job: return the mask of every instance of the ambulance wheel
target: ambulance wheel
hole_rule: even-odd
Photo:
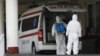
[[[32,49],[32,54],[35,55],[36,54],[36,50],[34,46]]]
[[[34,42],[32,44],[32,54],[35,55],[36,54],[36,50]]]

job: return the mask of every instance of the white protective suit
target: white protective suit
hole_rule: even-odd
[[[68,24],[66,28],[67,28],[66,35],[68,35],[68,39],[67,48],[67,53],[66,51],[67,55],[70,55],[71,54],[71,50],[73,50],[73,54],[75,55],[78,54],[79,50],[78,51],[79,48],[78,47],[79,43],[78,45],[79,41],[79,37],[81,37],[81,26],[77,19],[78,19],[77,15],[75,14],[73,14],[72,19]]]
[[[56,54],[59,55],[65,55],[66,50],[65,46],[66,48],[65,43],[65,38],[64,33],[57,33],[56,29],[55,28],[55,24],[53,24],[52,31],[52,36],[55,37],[56,41],[56,49],[57,47]],[[56,18],[56,23],[63,23],[60,21],[60,17],[58,15]],[[66,29],[66,24],[64,24],[64,25]]]

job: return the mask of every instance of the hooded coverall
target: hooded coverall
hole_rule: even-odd
[[[66,51],[67,55],[70,55],[71,54],[71,50],[73,50],[73,54],[76,54],[74,55],[78,54],[79,50],[78,51],[79,48],[78,47],[79,43],[78,45],[79,41],[79,37],[81,37],[81,26],[77,19],[78,19],[77,15],[75,14],[73,14],[71,22],[70,20],[69,22],[66,28],[67,28],[66,35],[68,35],[68,39],[67,48],[67,53]]]
[[[52,29],[52,36],[54,37],[55,35],[56,43],[56,49],[57,47],[56,54],[59,55],[64,55],[66,50],[65,47],[65,38],[64,33],[57,33],[56,29],[55,28],[55,24],[53,24]],[[62,23],[60,20],[59,16],[57,16],[56,19],[56,23]],[[66,28],[65,24],[64,25]]]

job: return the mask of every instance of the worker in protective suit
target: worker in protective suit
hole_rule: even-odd
[[[66,28],[66,24],[63,22],[62,22],[60,17],[58,16],[56,16],[56,23],[53,24],[52,29],[52,36],[55,37],[56,41],[56,49],[57,47],[56,54],[59,55],[65,55],[66,50],[65,46],[66,48],[65,43],[65,35],[64,37],[65,30],[62,32],[57,32],[56,27],[57,22],[58,23],[62,23],[64,27],[65,28]]]
[[[76,14],[73,14],[71,22],[70,20],[69,22],[66,28],[67,28],[66,34],[68,37],[67,47],[67,51],[66,54],[69,55],[71,54],[71,50],[73,50],[73,54],[76,55],[78,54],[79,50],[78,46],[79,44],[78,45],[79,41],[79,37],[81,37],[81,26],[79,20],[78,22],[78,18]]]

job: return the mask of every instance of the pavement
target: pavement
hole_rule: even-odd
[[[4,56],[58,56],[56,55],[38,55],[26,54],[7,54]],[[80,54],[78,55],[58,55],[61,56],[100,56],[100,54]]]

